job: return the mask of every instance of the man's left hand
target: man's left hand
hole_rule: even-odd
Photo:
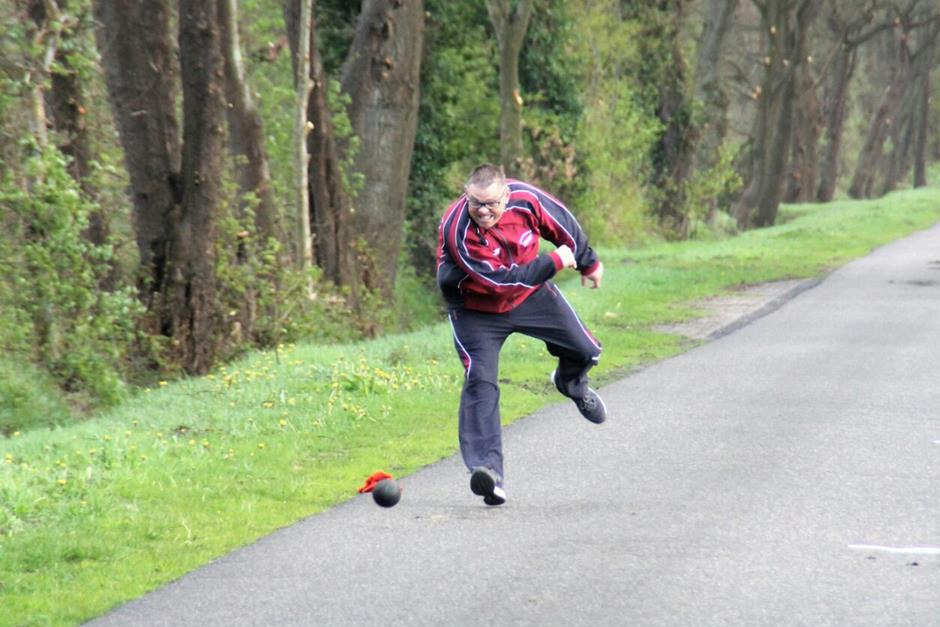
[[[591,273],[586,275],[582,275],[581,280],[582,286],[587,286],[588,282],[592,284],[590,289],[598,289],[601,285],[603,274],[603,264],[599,262],[597,268]]]

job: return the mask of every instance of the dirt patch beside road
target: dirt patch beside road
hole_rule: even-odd
[[[725,294],[695,302],[691,305],[701,309],[706,313],[701,317],[678,324],[655,326],[656,330],[686,337],[697,340],[711,340],[731,332],[776,309],[801,292],[818,284],[819,279],[796,279],[741,286]]]

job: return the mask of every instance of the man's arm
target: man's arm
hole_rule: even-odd
[[[557,246],[566,245],[571,248],[575,259],[575,268],[585,276],[591,275],[598,267],[599,261],[595,252],[589,245],[587,236],[571,212],[557,199],[536,187],[521,183],[518,192],[525,196],[533,207],[540,226],[540,235]]]

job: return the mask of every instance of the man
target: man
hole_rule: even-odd
[[[515,331],[544,341],[550,354],[559,359],[551,380],[560,393],[572,399],[584,417],[595,424],[606,420],[606,407],[595,391],[588,386],[587,372],[597,363],[602,346],[587,330],[562,294],[550,279],[566,267],[580,271],[583,285],[600,288],[604,269],[575,218],[561,202],[533,185],[506,178],[501,168],[484,163],[472,172],[462,194],[445,212],[439,230],[437,281],[448,304],[455,345],[466,371],[460,402],[458,431],[462,456],[471,473],[470,488],[489,505],[501,505],[507,500],[503,485],[503,462],[499,407],[498,356],[505,339]],[[558,246],[552,253],[538,255],[540,237]]]

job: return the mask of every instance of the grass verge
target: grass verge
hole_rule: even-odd
[[[186,380],[142,393],[113,411],[81,424],[14,434],[0,443],[0,626],[75,625],[171,580],[208,561],[276,529],[353,497],[358,484],[377,468],[402,477],[456,450],[456,409],[462,375],[446,322],[411,333],[347,346],[295,345],[249,356],[204,378]],[[697,314],[687,303],[741,285],[780,279],[817,276],[877,246],[933,224],[940,218],[940,189],[928,188],[891,194],[883,199],[784,208],[781,225],[721,241],[662,244],[639,250],[601,249],[606,268],[603,290],[581,290],[571,277],[560,285],[605,348],[594,380],[611,380],[636,367],[674,355],[688,346],[677,337],[651,331],[652,325],[681,321]],[[545,377],[552,368],[540,343],[513,335],[504,350],[501,366],[503,416],[507,423],[557,399]],[[463,476],[454,477],[454,490],[466,490]]]

